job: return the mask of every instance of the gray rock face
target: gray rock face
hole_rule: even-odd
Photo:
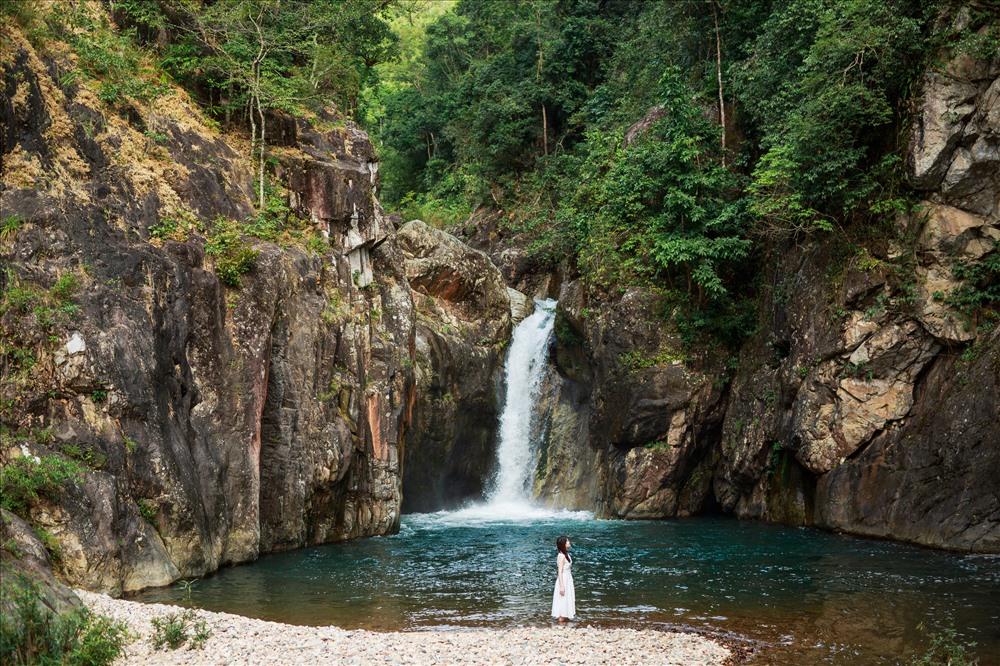
[[[925,76],[922,105],[914,126],[908,156],[911,181],[927,198],[914,214],[900,218],[897,238],[875,258],[866,249],[842,265],[821,246],[784,252],[767,281],[772,285],[764,304],[760,333],[748,343],[731,393],[714,480],[715,495],[722,508],[744,516],[825,527],[955,549],[993,552],[1000,548],[998,486],[986,469],[995,469],[1000,450],[1000,395],[997,391],[997,334],[971,320],[951,299],[964,286],[954,266],[973,266],[995,253],[1000,231],[997,151],[1000,129],[996,108],[1000,63],[977,63],[962,56]]]
[[[1000,467],[1000,332],[996,331],[982,338],[965,356],[939,355],[923,379],[910,418],[878,435],[863,452],[820,478],[816,487],[817,525],[880,537],[903,539],[927,545],[971,551],[1000,552],[1000,492],[995,473]]]
[[[119,117],[84,87],[63,90],[28,42],[18,37],[0,78],[7,94],[0,108],[4,164],[0,206],[20,223],[3,245],[3,290],[26,289],[39,307],[4,307],[0,312],[3,335],[31,365],[5,366],[3,421],[21,433],[4,439],[3,461],[22,455],[81,455],[88,470],[55,501],[36,502],[27,518],[53,535],[62,549],[62,574],[73,584],[117,594],[209,572],[225,564],[251,560],[263,552],[395,531],[400,518],[402,449],[413,402],[414,307],[400,255],[374,193],[375,162],[368,138],[350,125],[324,134],[302,125],[289,129],[286,147],[275,149],[293,206],[313,221],[329,239],[330,250],[317,255],[295,245],[254,242],[257,259],[237,290],[223,286],[213,269],[219,266],[197,233],[171,232],[165,240],[151,239],[150,229],[169,220],[243,218],[252,211],[251,165],[203,122],[199,112],[179,93]],[[74,287],[58,299],[52,290],[62,276],[71,276]],[[142,132],[152,126],[167,139],[158,146]]]
[[[701,509],[710,496],[709,477],[698,470],[711,450],[710,431],[721,423],[721,394],[707,373],[695,371],[683,361],[679,342],[664,332],[656,316],[657,298],[638,290],[628,291],[617,303],[588,309],[580,283],[563,283],[555,329],[554,367],[545,381],[540,408],[543,437],[534,493],[552,506],[577,509],[596,509],[601,516],[630,518],[659,518],[691,514]]]
[[[1000,80],[1000,62],[986,63],[961,55],[950,60],[944,67],[930,71],[924,78],[921,105],[912,129],[908,161],[911,182],[920,189],[936,193],[957,207],[983,217],[995,219],[1000,213]]]
[[[500,273],[485,254],[472,249],[451,235],[415,220],[401,227],[397,235],[407,279],[412,288],[417,320],[415,367],[417,386],[412,425],[406,436],[407,457],[404,474],[404,506],[407,511],[439,510],[481,496],[494,462],[501,377],[505,348],[512,334],[511,299]]]
[[[15,588],[28,581],[35,585],[41,602],[50,610],[61,613],[80,606],[81,602],[74,592],[58,580],[52,573],[52,560],[47,550],[30,525],[14,514],[4,509],[0,509],[0,538],[3,542],[0,551],[0,613],[9,618],[10,606],[13,602]]]

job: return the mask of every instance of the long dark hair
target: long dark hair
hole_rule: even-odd
[[[556,540],[556,545],[558,553],[562,553],[570,563],[572,559],[568,553],[567,548],[567,544],[569,540],[567,536],[559,536]]]

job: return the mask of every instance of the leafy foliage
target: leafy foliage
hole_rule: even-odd
[[[5,573],[2,584],[5,609],[3,620],[0,624],[0,661],[11,666],[23,666],[34,665],[103,666],[113,663],[123,652],[128,636],[127,628],[120,623],[82,608],[63,614],[55,614],[44,605],[36,586],[26,580]]]
[[[22,221],[20,217],[16,215],[5,215],[0,220],[0,241],[5,241],[12,239],[22,224]]]
[[[216,272],[222,282],[231,287],[240,287],[240,277],[253,269],[259,253],[248,245],[241,227],[237,222],[223,218],[218,218],[213,222],[205,248],[206,253],[214,258]]]
[[[84,468],[75,461],[55,455],[37,457],[19,456],[0,469],[0,506],[18,515],[25,516],[29,507],[41,498],[57,499],[64,486],[77,480],[84,472]]]
[[[554,265],[569,261],[596,291],[639,285],[661,290],[674,305],[668,315],[689,340],[710,335],[736,343],[750,328],[756,244],[761,237],[837,233],[849,227],[875,226],[907,206],[897,137],[913,82],[934,50],[950,40],[957,51],[989,49],[994,32],[978,30],[987,19],[974,17],[963,35],[952,35],[935,23],[949,4],[943,0],[798,0],[781,3],[729,0],[700,3],[654,3],[625,0],[563,0],[547,4],[458,0],[452,11],[427,10],[408,25],[407,41],[422,31],[422,49],[406,46],[411,56],[394,71],[394,84],[373,90],[375,114],[367,120],[383,146],[383,200],[412,216],[433,216],[447,224],[460,211],[483,205],[503,210],[507,231],[520,237],[534,260]],[[721,127],[724,111],[740,125]],[[644,126],[625,134],[644,115]]]
[[[157,514],[158,513],[156,504],[151,500],[144,498],[137,499],[137,504],[141,517],[149,523],[155,525]]]
[[[948,627],[930,635],[928,648],[926,652],[911,661],[912,666],[935,666],[939,665],[956,666],[975,666],[979,662],[973,655],[976,646],[975,642],[966,643],[962,642],[956,630],[952,627]]]
[[[396,40],[385,19],[393,3],[377,0],[221,0],[216,2],[175,0],[127,0],[116,3],[119,15],[134,29],[139,40],[157,48],[161,55],[161,66],[176,80],[198,94],[211,110],[223,117],[254,113],[250,99],[259,97],[264,110],[279,109],[298,114],[316,110],[332,102],[349,115],[357,112],[361,87],[374,76],[374,66],[392,55]]]
[[[151,641],[156,650],[175,650],[187,644],[189,649],[201,649],[212,634],[204,620],[197,619],[192,611],[186,611],[182,613],[171,613],[152,619],[153,633]]]
[[[750,244],[742,235],[746,223],[742,203],[735,197],[739,178],[723,167],[713,149],[717,147],[714,129],[690,101],[691,93],[682,82],[678,70],[668,70],[661,80],[661,103],[673,111],[655,123],[643,137],[626,147],[619,142],[603,143],[599,137],[595,147],[605,152],[603,160],[592,152],[582,166],[586,181],[556,214],[581,236],[580,261],[585,273],[604,286],[648,282],[667,284],[700,302],[726,296],[728,291],[722,276],[727,264],[746,258]]]
[[[895,146],[883,144],[885,135],[891,137],[898,103],[923,61],[924,38],[921,31],[919,2],[866,0],[796,0],[773,10],[748,50],[748,57],[730,68],[740,109],[749,116],[763,152],[756,164],[749,189],[752,211],[769,229],[789,230],[832,229],[833,219],[844,219],[878,201],[888,165],[877,159],[878,154]]]
[[[987,308],[997,308],[1000,304],[1000,252],[994,251],[975,263],[967,262],[956,263],[952,268],[953,276],[961,282],[960,286],[943,298],[945,302],[971,318]]]

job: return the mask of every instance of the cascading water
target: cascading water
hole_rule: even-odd
[[[500,419],[496,477],[487,498],[487,506],[515,509],[530,503],[529,488],[533,477],[534,451],[532,436],[532,420],[546,366],[545,362],[554,324],[556,300],[536,300],[536,310],[515,328],[505,364],[506,398]]]
[[[589,520],[594,516],[590,512],[547,509],[532,502],[530,488],[533,481],[536,455],[533,427],[533,420],[543,378],[546,371],[546,357],[554,325],[556,300],[536,299],[534,312],[515,327],[505,363],[506,397],[499,422],[496,472],[484,502],[476,503],[454,511],[443,511],[427,515],[428,524],[438,528],[464,527],[502,522],[526,523],[535,521],[566,520]]]

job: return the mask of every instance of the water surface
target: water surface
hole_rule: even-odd
[[[179,587],[143,592],[138,600],[184,604],[283,622],[381,630],[439,627],[546,625],[554,582],[555,537],[564,533],[572,537],[579,626],[597,624],[671,628],[682,627],[734,633],[769,643],[756,660],[760,663],[896,663],[923,649],[927,641],[918,624],[933,630],[952,623],[966,641],[977,641],[982,665],[997,663],[1000,652],[1000,558],[958,555],[889,542],[860,539],[812,530],[717,518],[646,522],[592,520],[589,515],[518,510],[516,515],[493,509],[404,516],[400,534],[265,556],[255,563],[227,569],[196,583],[190,597]]]

